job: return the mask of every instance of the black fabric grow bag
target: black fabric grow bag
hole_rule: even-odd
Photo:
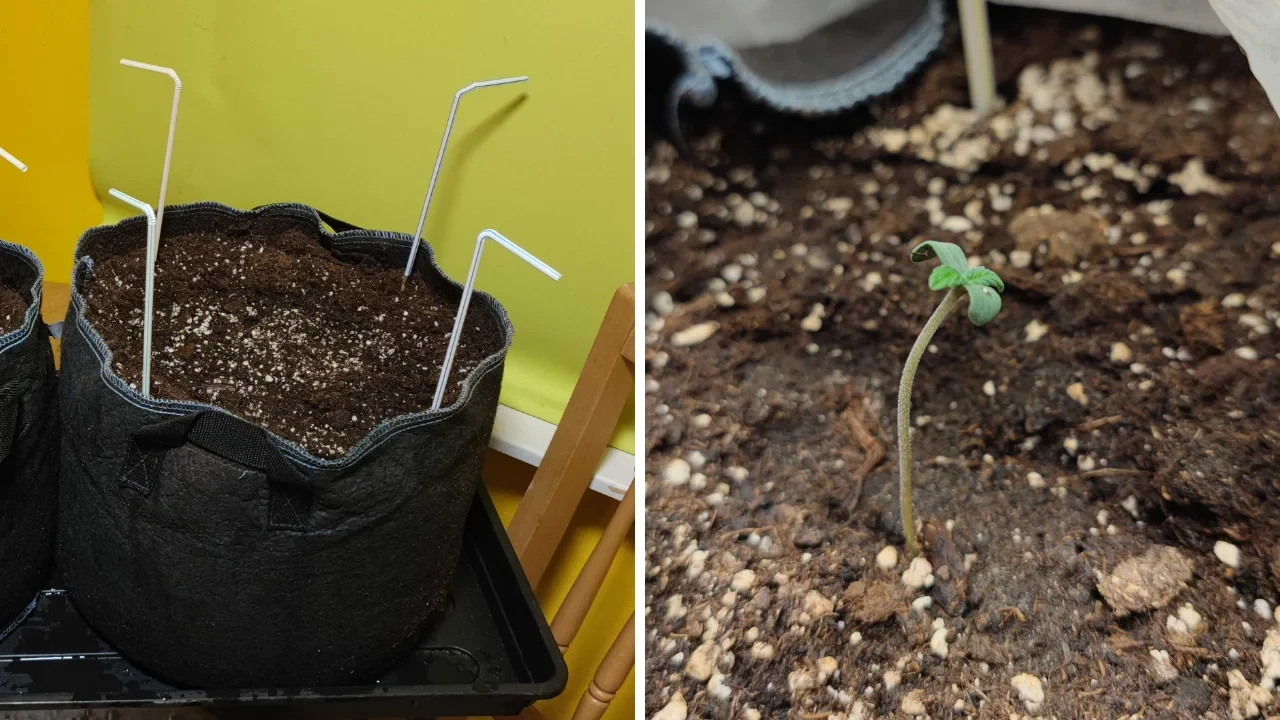
[[[505,311],[492,296],[476,291],[469,313],[488,313],[503,334],[503,346],[467,376],[458,400],[449,407],[387,419],[338,460],[320,459],[263,428],[211,405],[143,398],[112,371],[111,352],[86,317],[81,286],[93,274],[94,254],[145,244],[145,221],[139,217],[88,230],[79,240],[62,355],[63,469],[57,559],[68,592],[90,625],[134,662],[176,684],[206,688],[317,686],[357,683],[375,677],[405,654],[442,610],[457,567],[467,512],[475,494],[497,406],[504,361],[513,331]],[[271,205],[244,212],[213,202],[165,208],[165,235],[257,217],[283,229],[292,226],[323,232],[322,245],[344,256],[402,268],[412,245],[412,236],[357,229],[298,204]],[[454,300],[462,288],[441,272],[428,245],[414,272]]]
[[[0,335],[0,638],[28,613],[48,574],[52,560],[57,494],[58,460],[58,432],[56,374],[49,334],[40,316],[43,269],[35,255],[25,248],[0,241],[0,284],[18,293],[30,304],[20,328]]]

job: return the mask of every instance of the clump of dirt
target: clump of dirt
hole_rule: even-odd
[[[1176,549],[1168,546],[1156,546],[1141,555],[1129,558],[1098,583],[1098,589],[1117,617],[1123,617],[1131,613],[1163,608],[1186,587],[1186,583],[1191,579],[1194,565]]]
[[[430,408],[458,305],[416,275],[402,288],[403,270],[360,259],[340,258],[319,245],[320,234],[293,227],[281,229],[256,220],[243,220],[223,229],[185,231],[163,239],[157,259],[151,393],[160,398],[211,403],[255,422],[321,457],[340,457],[384,419]],[[143,242],[95,256],[94,270],[85,288],[87,315],[113,352],[114,371],[135,388],[140,385],[145,273]],[[501,332],[495,318],[471,306],[443,404],[453,403],[467,375],[487,356],[501,349]]]
[[[1277,714],[1280,511],[1275,505],[1280,429],[1280,123],[1234,42],[1132,24],[993,7],[998,77],[1006,105],[987,120],[968,113],[962,51],[951,47],[900,92],[869,110],[816,124],[780,118],[733,97],[691,125],[703,128],[688,160],[658,142],[647,155],[647,403],[647,711],[685,702],[689,717],[870,719],[904,712],[977,717],[1245,717]],[[959,309],[938,333],[914,382],[915,507],[924,527],[924,558],[905,558],[898,509],[894,411],[902,360],[942,296],[926,287],[933,263],[910,264],[909,249],[926,238],[954,242],[1005,278],[1004,309],[990,325],[975,329]]]
[[[5,334],[13,331],[21,327],[29,305],[19,293],[0,284],[0,334]]]

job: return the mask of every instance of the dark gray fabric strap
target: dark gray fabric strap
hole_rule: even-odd
[[[34,611],[42,594],[38,593],[31,601],[7,626],[0,630],[0,641],[2,641],[20,625],[25,621],[28,616]]]
[[[127,451],[121,475],[121,484],[149,496],[158,482],[165,457],[170,450],[189,443],[234,463],[265,473],[270,489],[268,521],[272,527],[303,529],[310,522],[311,488],[305,476],[282,454],[265,429],[223,412],[203,411],[187,415],[173,417],[141,428],[133,434],[133,441]]]
[[[321,211],[316,210],[318,216],[336,232],[343,232],[364,229],[333,217]]]

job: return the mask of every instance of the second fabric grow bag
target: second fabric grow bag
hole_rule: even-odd
[[[486,317],[499,329],[502,346],[469,374],[452,406],[387,419],[338,460],[323,460],[255,424],[211,405],[144,398],[112,371],[111,351],[85,316],[84,284],[94,273],[94,256],[145,245],[145,221],[137,217],[86,231],[78,244],[62,357],[63,468],[57,562],[68,592],[87,621],[122,653],[155,674],[182,685],[221,688],[339,685],[367,681],[396,663],[444,608],[459,558],[464,523],[477,488],[497,406],[505,357],[513,334],[506,312],[492,296],[476,291],[467,317]],[[403,267],[413,242],[412,236],[356,229],[302,205],[271,205],[244,212],[213,202],[166,208],[163,227],[166,235],[254,218],[322,233],[321,245],[337,253],[390,267]],[[462,288],[441,272],[428,245],[414,272],[456,302]]]
[[[0,285],[19,294],[29,305],[17,329],[6,331],[0,327],[0,639],[28,613],[38,592],[43,588],[52,562],[57,493],[58,458],[56,375],[49,335],[40,315],[43,269],[35,255],[25,248],[0,241]]]

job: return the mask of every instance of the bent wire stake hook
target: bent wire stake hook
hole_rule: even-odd
[[[158,248],[158,219],[151,206],[115,189],[110,189],[109,194],[141,211],[147,218],[147,251],[145,285],[143,344],[142,375],[142,395],[150,399],[151,361],[155,265]]]
[[[460,307],[456,316],[447,351],[433,399],[432,410],[437,410],[441,405],[448,385],[448,381],[473,291],[486,238],[493,240],[553,280],[559,281],[561,274],[496,231],[488,228],[478,235],[468,276],[463,290]]]
[[[156,224],[156,237],[159,238],[161,232],[170,167],[182,82],[177,74],[173,69],[126,59],[121,59],[120,63],[126,66],[158,73],[166,75],[171,78],[174,84],[174,92],[165,153],[157,211]]]
[[[27,172],[27,166],[11,154],[0,147],[0,156],[22,172]]]
[[[420,243],[425,223],[445,154],[460,101],[463,95],[473,90],[489,87],[528,81],[528,76],[517,76],[472,83],[462,88],[455,94],[422,209],[415,233],[414,240],[404,272],[405,280],[411,275]]]

